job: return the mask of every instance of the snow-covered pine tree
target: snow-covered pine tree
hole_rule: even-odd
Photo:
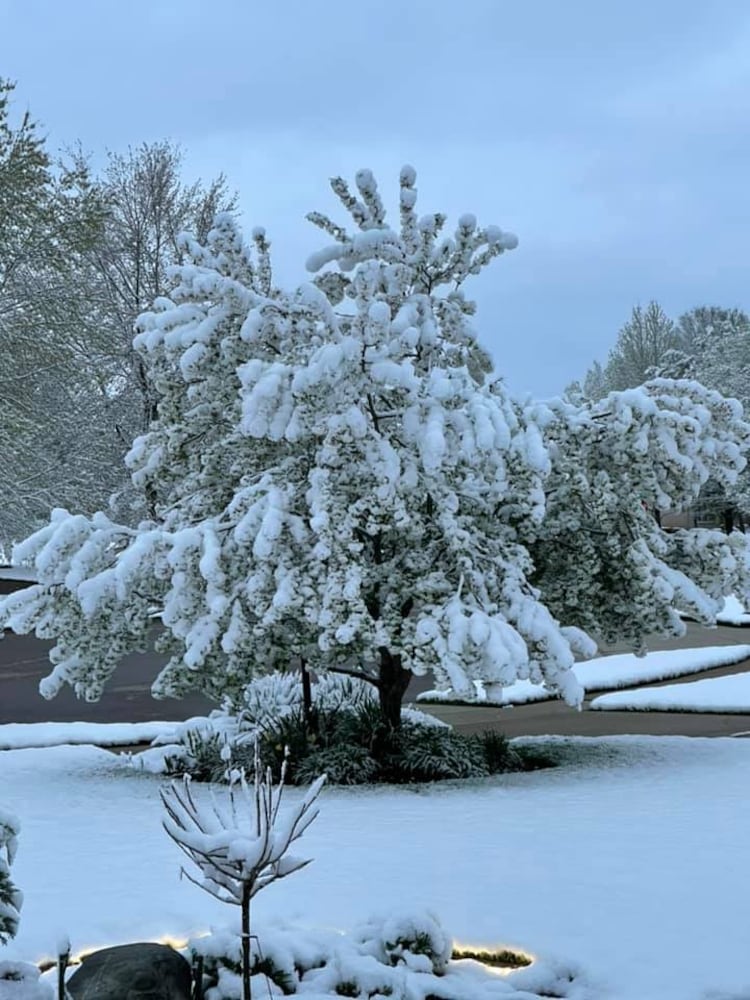
[[[154,688],[162,696],[198,689],[217,699],[238,697],[246,681],[301,656],[317,671],[333,670],[363,677],[377,686],[384,716],[397,727],[401,699],[413,674],[434,673],[437,684],[468,694],[477,678],[490,688],[528,676],[576,704],[581,694],[571,670],[574,652],[592,647],[576,626],[606,624],[607,589],[627,595],[634,639],[652,627],[654,616],[646,612],[655,593],[664,604],[674,574],[660,548],[666,544],[641,517],[626,519],[634,560],[611,561],[604,575],[593,557],[581,558],[581,571],[595,574],[579,596],[597,595],[593,610],[561,597],[551,551],[589,545],[584,533],[573,534],[566,495],[593,484],[597,508],[639,502],[640,479],[663,492],[691,489],[709,472],[732,476],[743,461],[729,439],[749,436],[739,416],[678,385],[637,404],[615,393],[609,411],[517,404],[506,392],[471,330],[472,304],[463,296],[462,283],[516,243],[515,237],[463,215],[453,235],[444,235],[444,215],[417,216],[414,171],[401,173],[400,226],[391,229],[371,173],[360,171],[355,195],[339,177],[331,186],[354,220],[353,233],[318,213],[309,216],[332,240],[307,263],[315,279],[290,294],[273,288],[266,236],[257,229],[254,256],[243,244],[233,219],[220,217],[205,246],[187,245],[190,263],[177,269],[175,291],[141,318],[135,345],[161,400],[152,431],[136,440],[128,458],[134,484],[150,496],[156,516],[133,531],[99,513],[90,519],[57,510],[49,525],[18,547],[15,558],[34,560],[40,584],[3,600],[0,615],[15,630],[57,640],[43,693],[52,697],[64,682],[86,697],[97,698],[123,654],[143,644],[155,617],[164,625],[159,646],[172,655]],[[720,567],[723,589],[733,586],[746,552],[739,542],[736,563]],[[652,546],[661,558],[634,574],[635,552]],[[678,554],[688,577],[696,554],[687,540]]]
[[[699,621],[712,622],[726,592],[750,593],[750,563],[747,538],[743,534],[706,530],[662,532],[653,512],[691,506],[709,477],[729,489],[742,469],[750,431],[738,402],[689,380],[655,379],[638,388],[612,393],[598,402],[573,405],[559,400],[537,405],[536,414],[528,416],[542,425],[552,467],[546,486],[546,513],[542,522],[531,523],[524,539],[534,563],[533,584],[539,588],[548,607],[562,621],[572,623],[608,641],[630,641],[637,649],[648,632],[677,635],[685,631],[678,610],[687,611]]]
[[[15,855],[16,845],[19,828],[17,820],[8,813],[0,809],[0,943],[4,943],[15,934],[18,926],[19,912],[22,901],[22,895],[12,882],[9,869]]]
[[[746,410],[750,404],[750,318],[743,310],[709,306],[699,306],[680,316],[678,323],[681,349],[664,359],[661,375],[689,377],[725,395],[737,398]],[[695,507],[705,517],[711,518],[724,525],[727,532],[737,525],[750,524],[750,472],[746,468],[735,484],[729,486],[713,479],[706,484]]]

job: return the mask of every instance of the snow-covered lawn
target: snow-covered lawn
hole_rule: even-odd
[[[750,799],[747,795],[750,743],[740,740],[624,737],[601,740],[548,740],[571,761],[561,768],[465,783],[408,788],[325,789],[321,815],[304,837],[304,851],[316,859],[307,869],[261,894],[255,903],[258,922],[279,918],[309,925],[351,927],[374,912],[430,906],[461,944],[506,945],[579,964],[597,1000],[691,1000],[750,996],[750,963],[747,957],[747,846],[750,835]],[[71,933],[74,949],[170,934],[179,937],[231,918],[227,909],[178,876],[181,855],[160,828],[159,779],[128,769],[123,759],[89,746],[0,752],[0,799],[23,823],[14,874],[25,895],[20,932],[5,954],[35,959],[50,952],[62,929]]]
[[[151,741],[160,736],[166,737],[174,732],[179,723],[151,721],[138,723],[47,722],[43,723],[9,723],[0,725],[0,750],[19,749],[34,747],[48,747],[70,744],[76,745],[91,744],[106,747],[127,746]]]
[[[712,712],[719,713],[750,713],[750,674],[742,673],[735,675],[704,679],[692,682],[647,689],[639,689],[600,696],[592,701],[590,708],[601,710],[668,711]]]
[[[669,679],[740,662],[750,657],[750,644],[658,651],[639,657],[631,653],[598,657],[575,665],[573,670],[585,691],[614,690],[639,684]],[[545,687],[525,681],[519,681],[503,689],[491,700],[493,704],[516,705],[550,699],[554,696]],[[452,692],[428,691],[418,695],[418,701],[433,702],[461,700]],[[491,703],[480,684],[476,684],[476,702]]]

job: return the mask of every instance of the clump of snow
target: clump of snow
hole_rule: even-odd
[[[723,605],[716,617],[717,623],[722,624],[739,626],[750,625],[750,614],[743,603],[735,595],[730,595],[724,599]]]

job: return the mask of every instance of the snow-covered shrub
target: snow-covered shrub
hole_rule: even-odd
[[[361,707],[375,705],[378,701],[377,692],[371,683],[356,678],[333,673],[323,675],[316,680],[312,686],[313,703],[319,708],[332,710],[341,709],[357,710]]]
[[[294,712],[303,710],[303,692],[300,673],[296,672],[275,672],[268,675],[253,679],[245,688],[242,694],[240,711],[236,712],[240,727],[254,733],[256,727],[271,723]],[[310,690],[313,707],[318,710],[356,710],[364,706],[378,705],[377,692],[372,684],[357,678],[332,673],[323,675],[311,681]]]
[[[421,913],[394,913],[384,917],[374,918],[354,930],[353,935],[364,951],[393,966],[401,964],[416,972],[430,972],[441,976],[445,971],[453,949],[452,937],[444,930],[437,915],[425,911]]]
[[[485,762],[489,773],[494,774],[517,770],[526,769],[527,763],[523,755],[511,747],[508,738],[503,734],[493,730],[488,730],[478,735],[483,747]]]
[[[482,776],[503,771],[524,769],[523,761],[509,749],[501,736],[462,735],[424,713],[412,711],[399,730],[393,731],[385,725],[376,700],[362,700],[357,708],[325,709],[314,708],[307,718],[301,708],[293,709],[261,726],[243,732],[232,742],[204,727],[189,730],[183,735],[181,744],[170,748],[164,759],[167,773],[187,775],[201,781],[226,781],[234,770],[252,769],[256,743],[263,763],[278,777],[283,767],[291,784],[307,784],[315,774],[326,772],[329,782],[337,784],[360,784],[376,782],[409,783]]]
[[[286,925],[281,927],[261,926],[252,942],[253,996],[291,994],[318,998],[349,997],[364,1000],[515,1000],[573,995],[595,996],[594,992],[577,990],[579,975],[566,966],[512,952],[453,952],[451,938],[435,915],[416,910],[371,919],[348,933]],[[189,954],[202,964],[206,1000],[240,1000],[240,939],[235,929],[213,932],[189,942]]]
[[[326,773],[331,784],[347,785],[366,784],[376,782],[381,767],[366,748],[350,744],[343,744],[312,751],[296,768],[296,781],[300,784],[307,784],[315,774]]]
[[[228,770],[225,752],[226,742],[220,734],[208,729],[188,729],[184,734],[179,745],[175,745],[171,752],[167,752],[164,758],[166,771],[171,774],[188,774],[197,781],[219,782],[225,779]]]
[[[203,994],[207,1000],[222,1000],[229,997],[241,997],[242,954],[241,937],[237,934],[225,932],[206,935],[189,942],[188,949],[192,967],[201,969]],[[258,985],[256,977],[265,977],[258,994],[267,996],[271,984],[284,994],[294,993],[298,984],[298,978],[293,953],[286,943],[276,935],[263,935],[263,947],[256,935],[250,941],[251,985]]]
[[[0,964],[0,1000],[53,1000],[55,994],[51,985],[40,979],[40,971],[37,966],[24,962],[2,960]]]
[[[10,874],[10,867],[15,855],[19,830],[19,824],[16,818],[7,812],[0,810],[0,943],[4,943],[16,933],[18,925],[19,913],[23,898],[21,893],[12,882]]]
[[[172,775],[187,774],[199,781],[226,781],[234,769],[252,770],[256,743],[263,763],[278,777],[283,766],[290,783],[307,784],[319,773],[327,773],[330,783],[347,785],[378,782],[405,783],[477,777],[527,768],[527,762],[499,732],[464,735],[427,713],[408,707],[402,710],[403,722],[400,730],[392,731],[384,722],[378,703],[365,682],[332,676],[312,685],[314,704],[308,716],[303,711],[301,695],[291,686],[278,684],[270,677],[254,682],[250,703],[254,705],[254,714],[227,722],[229,716],[214,712],[215,719],[196,721],[181,733],[181,744],[170,747],[165,759],[165,770]],[[269,714],[277,706],[283,706],[278,715]]]
[[[317,799],[326,780],[325,775],[319,776],[300,799],[284,815],[280,814],[285,774],[284,768],[275,787],[270,770],[263,770],[256,744],[252,791],[243,773],[231,784],[228,803],[220,804],[213,795],[209,805],[199,803],[191,792],[189,778],[181,786],[174,782],[160,792],[165,811],[163,822],[164,829],[200,872],[199,878],[182,868],[187,878],[219,900],[241,907],[241,983],[243,1000],[251,1000],[252,963],[250,925],[250,904],[255,895],[268,885],[304,868],[311,860],[289,855],[289,849],[304,833],[318,815]]]
[[[300,674],[296,672],[287,672],[275,671],[267,675],[255,678],[244,688],[239,709],[237,713],[241,728],[251,728],[281,717],[302,706],[302,688]]]
[[[224,781],[232,767],[252,770],[255,742],[259,744],[262,760],[277,776],[286,761],[288,779],[293,783],[306,784],[314,774],[326,772],[332,783],[357,784],[375,781],[381,766],[371,753],[380,740],[385,727],[373,685],[358,679],[334,674],[325,675],[311,683],[312,709],[307,716],[304,711],[301,680],[298,673],[275,673],[250,682],[242,696],[242,708],[235,712],[230,705],[207,718],[191,720],[178,731],[179,744],[171,745],[162,757],[167,774],[188,774],[197,780]],[[409,727],[449,731],[446,724],[425,712],[407,706],[402,709],[402,718]]]

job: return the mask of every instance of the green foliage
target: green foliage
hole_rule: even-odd
[[[345,997],[351,997],[355,998],[359,996],[360,991],[357,982],[353,980],[346,980],[337,984],[335,991],[337,995]]]
[[[488,772],[493,774],[524,769],[522,759],[516,751],[511,748],[507,737],[503,734],[493,730],[486,730],[478,737],[482,745]]]
[[[364,747],[348,744],[343,744],[314,751],[301,761],[296,769],[296,777],[297,783],[304,785],[309,783],[320,774],[325,773],[331,783],[342,785],[366,784],[376,782],[380,771],[380,765]]]
[[[507,949],[502,949],[497,951],[462,949],[454,949],[451,956],[452,960],[470,959],[492,967],[511,969],[527,967],[532,964],[532,959],[525,954]]]
[[[393,995],[393,990],[391,986],[385,984],[377,986],[375,989],[363,991],[359,984],[354,979],[348,979],[342,981],[336,985],[335,992],[338,996],[358,998],[364,995],[369,998],[389,997]]]
[[[485,776],[489,773],[481,740],[475,737],[467,736],[442,727],[427,727],[410,724],[405,724],[391,735],[383,764],[385,779],[398,783],[427,781]]]
[[[421,955],[427,957],[434,966],[440,957],[436,954],[430,934],[426,931],[422,931],[410,936],[399,936],[393,941],[384,941],[384,949],[391,965],[396,965],[403,961],[403,956],[405,952],[415,955]]]
[[[384,724],[378,708],[367,702],[362,702],[348,709],[314,708],[307,718],[302,710],[291,712],[272,722],[268,722],[260,728],[260,750],[264,765],[270,766],[275,774],[279,773],[287,751],[288,779],[296,784],[307,784],[311,777],[324,772],[329,775],[329,781],[342,784],[360,784],[377,780],[379,765],[373,754],[379,735],[383,730]],[[242,766],[242,756],[233,754],[233,766]]]
[[[166,757],[165,762],[167,773],[175,775],[190,774],[196,781],[219,782],[224,780],[227,769],[227,763],[222,756],[222,750],[225,744],[219,734],[210,731],[198,730],[189,730],[183,738],[184,752]]]
[[[352,707],[314,707],[306,718],[303,708],[295,708],[272,720],[264,715],[264,722],[228,744],[223,736],[209,730],[190,730],[184,738],[184,752],[167,758],[166,765],[169,774],[189,774],[198,781],[223,782],[230,768],[252,771],[255,738],[258,739],[262,763],[278,778],[283,762],[287,763],[287,781],[303,786],[324,772],[332,784],[351,785],[384,782],[398,784],[481,777],[494,774],[554,766],[554,760],[532,748],[512,748],[504,734],[489,730],[479,735],[464,735],[444,726],[405,720],[397,731],[388,728],[374,699],[357,699]],[[227,757],[227,746],[231,748],[231,758]]]
[[[196,960],[200,960],[202,971],[202,988],[204,997],[208,990],[218,987],[222,968],[240,977],[242,970],[242,966],[238,943],[237,952],[231,955],[225,954],[217,955],[205,954],[194,949],[191,950],[191,963],[195,968]],[[284,995],[292,995],[297,991],[294,977],[290,972],[280,967],[271,956],[263,956],[253,953],[251,976],[260,974],[264,975],[281,990]]]

